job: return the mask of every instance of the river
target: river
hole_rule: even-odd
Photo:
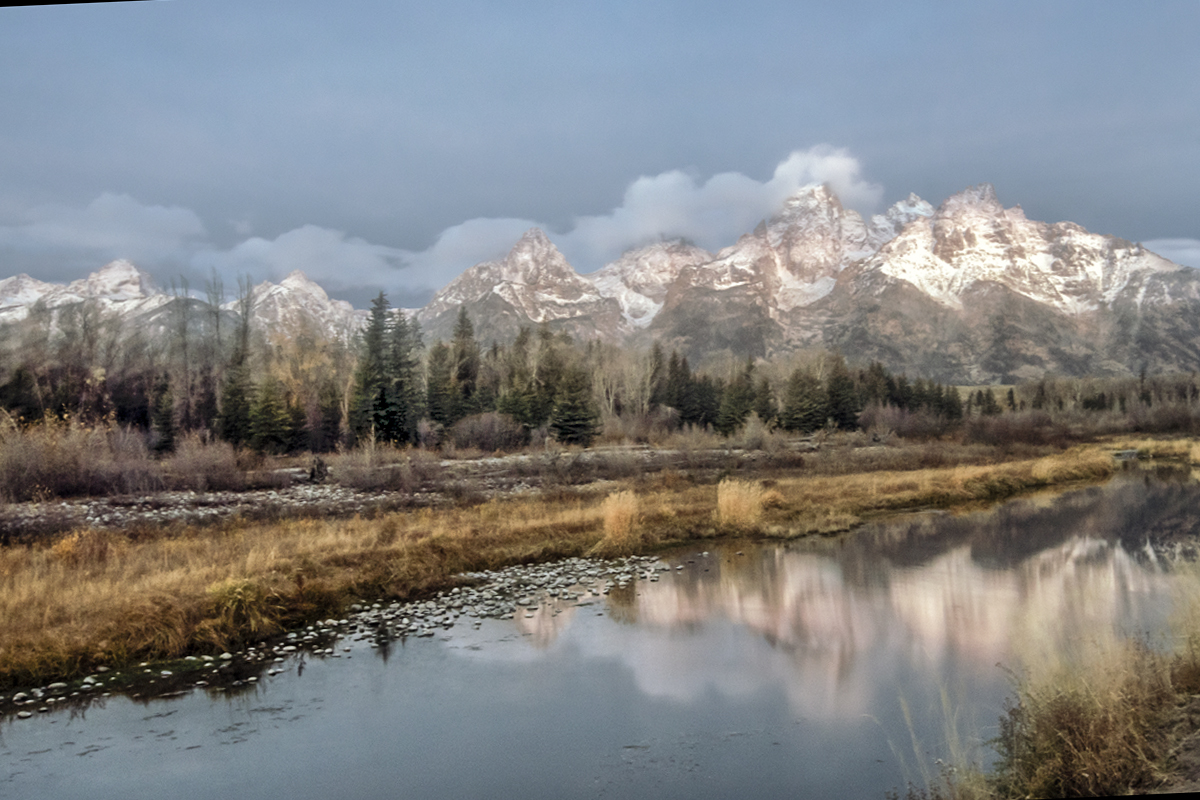
[[[1089,641],[1120,634],[1162,642],[1181,578],[1150,542],[1185,541],[1195,528],[1200,486],[1184,473],[1162,478],[1131,470],[1103,486],[1013,501],[988,511],[962,515],[927,513],[864,527],[848,537],[799,543],[720,541],[665,553],[660,579],[567,606],[398,641],[382,649],[349,637],[338,644],[339,658],[291,657],[257,684],[226,693],[197,688],[181,698],[151,700],[115,696],[0,724],[0,797],[88,798],[661,797],[873,797],[915,781],[959,746],[985,755],[1015,673],[1036,658],[1065,657]]]

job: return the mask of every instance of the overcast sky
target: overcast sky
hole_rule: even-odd
[[[581,273],[594,270],[626,248],[662,237],[687,236],[712,250],[731,243],[806,182],[830,182],[847,205],[871,213],[915,192],[935,205],[969,185],[991,181],[1004,205],[1021,205],[1031,219],[1071,221],[1148,245],[1176,261],[1200,268],[1200,4],[1193,2],[916,3],[482,2],[175,0],[0,9],[0,277],[25,272],[48,281],[78,278],[116,257],[128,257],[163,283],[183,274],[196,287],[210,271],[274,280],[297,268],[358,305],[382,288],[396,304],[414,306],[472,263],[504,254],[525,229],[541,225]]]

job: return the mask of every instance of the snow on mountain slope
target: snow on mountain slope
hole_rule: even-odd
[[[122,259],[111,262],[87,277],[73,281],[67,285],[43,282],[23,274],[0,281],[0,321],[9,322],[26,318],[34,305],[41,300],[47,308],[53,309],[90,300],[99,303],[103,309],[125,315],[149,311],[169,301],[169,297],[153,288],[149,276],[127,260]]]
[[[516,324],[591,320],[585,329],[609,338],[616,337],[621,311],[615,300],[603,296],[592,282],[577,274],[561,253],[540,229],[534,228],[526,232],[504,259],[477,264],[468,269],[439,292],[417,315],[418,322],[437,337],[446,333],[447,321],[463,305],[469,310],[487,303],[491,315],[501,313]]]
[[[947,199],[932,217],[907,226],[869,260],[868,266],[894,278],[904,280],[945,305],[962,309],[962,295],[978,282],[993,282],[1066,314],[1077,315],[1111,303],[1136,275],[1174,271],[1179,267],[1136,244],[1115,237],[1093,234],[1070,222],[1050,224],[1028,220],[1019,206],[1004,209],[989,183],[967,189]]]
[[[278,284],[264,281],[252,289],[251,324],[268,332],[293,333],[310,324],[328,337],[347,340],[366,323],[367,311],[354,309],[349,302],[330,299],[323,288],[311,280],[302,271],[294,270]],[[237,300],[222,305],[225,310],[237,311]]]
[[[933,213],[932,207],[914,195],[894,205],[884,215],[875,215],[868,225],[856,211],[844,208],[827,185],[806,187],[786,200],[779,214],[719,253],[711,262],[682,271],[676,291],[682,299],[690,288],[723,291],[739,287],[752,287],[774,317],[816,302],[832,292],[838,276],[849,264],[871,255],[913,220],[926,217]]]
[[[625,323],[633,328],[644,328],[649,325],[662,306],[670,286],[674,283],[682,269],[711,261],[713,257],[708,251],[679,240],[655,243],[628,251],[614,261],[586,277],[594,284],[601,295],[615,299],[619,303]]]

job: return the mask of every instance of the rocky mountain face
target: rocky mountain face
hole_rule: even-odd
[[[525,233],[504,259],[480,263],[470,268],[437,293],[427,305],[415,314],[427,340],[449,339],[460,307],[466,307],[474,323],[476,337],[482,341],[511,339],[521,325],[549,324],[556,330],[564,330],[579,338],[616,338],[621,332],[622,308],[615,299],[602,295],[594,283],[576,272],[541,230],[535,228]]]
[[[894,370],[954,383],[1006,382],[1040,377],[1048,371],[1071,375],[1196,369],[1200,362],[1200,271],[1178,266],[1127,240],[1091,233],[1068,221],[1051,224],[1028,220],[1020,207],[1004,208],[986,183],[952,196],[936,209],[913,194],[870,220],[843,206],[826,186],[807,187],[788,199],[778,214],[715,255],[682,241],[657,242],[628,252],[592,275],[579,275],[540,229],[529,230],[503,259],[476,264],[450,283],[416,314],[427,342],[449,338],[460,306],[471,314],[479,341],[512,339],[520,326],[546,324],[580,338],[644,345],[656,340],[695,359],[725,348],[738,356],[768,356],[804,348],[836,348],[852,360],[878,359]],[[0,281],[0,322],[22,319],[39,299],[49,309],[92,299],[123,316],[160,317],[174,298],[153,289],[146,275],[127,261],[117,261],[82,280],[59,286],[21,275]],[[328,335],[345,338],[361,327],[367,313],[330,299],[323,289],[296,271],[279,283],[255,286],[253,324],[270,331],[313,325]]]
[[[346,301],[331,299],[322,287],[311,280],[299,270],[292,272],[277,285],[266,280],[251,289],[252,306],[251,326],[265,331],[291,334],[310,328],[329,337],[347,340],[364,325],[368,317],[368,311],[355,309]],[[234,300],[224,304],[221,308],[237,313],[238,301]]]
[[[1039,377],[1048,371],[1066,374],[1130,374],[1141,370],[1193,370],[1200,361],[1200,273],[1172,263],[1126,240],[1091,233],[1069,222],[1050,224],[1028,220],[1019,207],[1003,209],[989,185],[971,188],[946,200],[934,213],[909,221],[874,253],[847,267],[829,296],[783,317],[777,346],[784,349],[810,345],[839,348],[850,357],[877,358],[895,369],[960,383],[1007,382]]]
[[[170,300],[169,296],[154,289],[149,276],[127,260],[118,260],[110,263],[83,279],[76,280],[66,285],[43,282],[24,274],[0,280],[0,322],[10,322],[25,319],[38,303],[50,310],[90,300],[97,303],[106,310],[127,316],[150,312]]]

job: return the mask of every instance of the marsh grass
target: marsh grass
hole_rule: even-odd
[[[1179,743],[1196,731],[1193,706],[1200,687],[1200,569],[1195,564],[1175,565],[1175,608],[1171,621],[1174,634],[1170,641],[1155,643],[1122,637],[1110,629],[1095,629],[1088,640],[1050,645],[1036,630],[1017,639],[1020,671],[1010,672],[1014,690],[999,721],[999,734],[991,743],[999,757],[990,773],[982,773],[971,754],[951,754],[951,767],[943,766],[937,777],[922,769],[927,789],[909,786],[907,800],[934,798],[1006,798],[1108,796],[1154,791],[1170,776]]]
[[[719,483],[717,491],[717,520],[723,525],[740,528],[754,527],[762,518],[765,492],[760,483],[726,478]]]
[[[603,537],[590,552],[590,554],[606,558],[629,555],[645,547],[645,537],[639,527],[639,502],[636,493],[630,489],[609,494],[600,505],[603,524]]]

